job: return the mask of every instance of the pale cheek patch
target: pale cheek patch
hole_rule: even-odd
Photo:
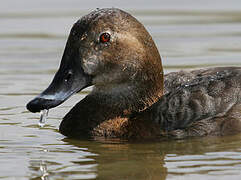
[[[82,60],[82,67],[85,73],[90,74],[90,75],[94,73],[95,72],[97,68],[99,63],[98,61],[98,57],[95,55],[93,55],[87,58],[88,59],[84,58]]]

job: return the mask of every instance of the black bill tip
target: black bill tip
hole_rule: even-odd
[[[58,100],[46,99],[38,97],[36,97],[27,104],[26,107],[29,111],[35,113],[35,112],[39,112],[44,109],[49,109],[57,106],[63,102],[64,101]]]

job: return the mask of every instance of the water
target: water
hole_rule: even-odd
[[[41,110],[40,113],[40,118],[39,123],[38,123],[40,127],[44,127],[45,124],[47,119],[49,110],[45,109],[43,110]]]
[[[25,0],[19,1],[9,0],[1,2],[0,11],[0,157],[0,179],[9,180],[15,179],[22,180],[28,179],[37,180],[87,179],[148,180],[177,180],[202,179],[213,180],[217,179],[224,180],[234,180],[241,179],[241,135],[218,137],[211,137],[180,140],[161,140],[157,142],[127,142],[114,139],[108,141],[103,139],[89,140],[74,140],[66,138],[58,132],[58,127],[62,118],[71,108],[77,102],[87,94],[90,88],[72,97],[67,102],[49,112],[48,123],[42,128],[38,126],[39,114],[29,113],[25,107],[26,103],[47,87],[58,67],[65,45],[67,36],[73,23],[81,16],[98,7],[118,7],[129,11],[144,24],[153,37],[162,56],[165,72],[213,66],[226,66],[230,65],[241,66],[241,1],[231,0],[199,0],[147,1],[106,1],[91,1],[65,0],[39,1]]]

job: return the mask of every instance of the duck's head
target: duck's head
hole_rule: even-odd
[[[162,80],[163,76],[161,59],[157,49],[151,37],[142,24],[129,14],[119,9],[112,8],[108,9],[98,9],[83,17],[74,24],[69,35],[59,69],[55,75],[53,80],[48,88],[27,104],[27,109],[32,112],[38,112],[44,109],[49,109],[57,106],[74,94],[89,86],[94,85],[94,89],[92,93],[118,93],[122,91],[126,93],[133,91],[138,91],[141,96],[155,96],[161,94],[163,84]],[[137,92],[131,94],[138,94]]]

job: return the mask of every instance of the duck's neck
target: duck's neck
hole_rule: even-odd
[[[106,86],[101,87],[99,86],[94,87],[93,91],[71,109],[71,111],[66,115],[61,123],[60,128],[61,133],[68,136],[75,136],[80,137],[84,135],[91,134],[91,131],[97,127],[101,124],[106,121],[115,120],[116,118],[123,119],[129,119],[130,115],[140,112],[152,105],[154,103],[162,96],[163,90],[162,73],[154,79],[149,79],[141,78],[140,81],[134,81],[130,83],[126,84],[121,84],[115,85],[110,87]],[[112,121],[118,123],[120,121]],[[116,126],[113,124],[109,126]]]
[[[133,113],[134,112],[138,112],[142,111],[153,104],[154,103],[161,97],[163,93],[163,89],[161,79],[160,80],[160,81],[154,84],[153,82],[148,81],[144,83],[138,83],[140,82],[135,83],[121,84],[115,85],[111,87],[106,86],[100,87],[94,87],[93,91],[92,92],[89,96],[95,99],[104,106],[120,112],[120,113],[125,112]]]

